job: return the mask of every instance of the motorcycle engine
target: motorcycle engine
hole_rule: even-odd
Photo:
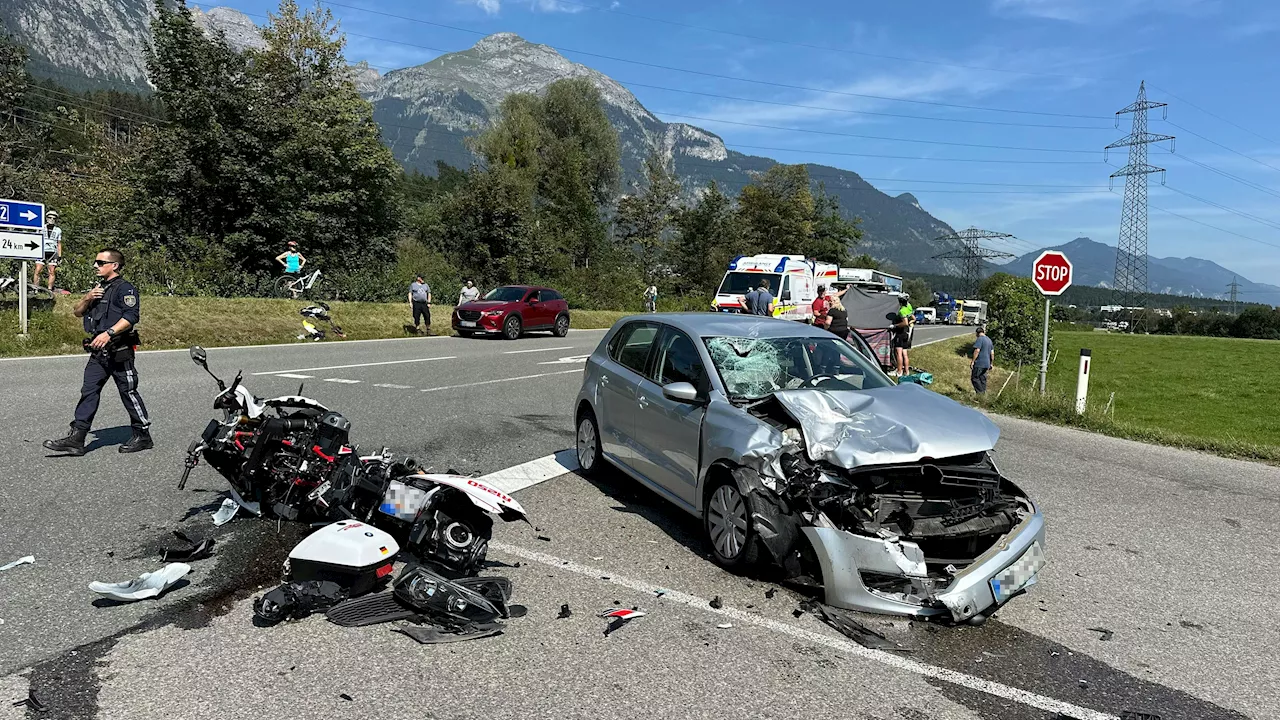
[[[492,519],[473,505],[469,499],[455,491],[447,491],[428,511],[421,514],[411,530],[408,549],[422,559],[452,573],[471,576],[480,570],[486,555],[489,540],[492,535]]]

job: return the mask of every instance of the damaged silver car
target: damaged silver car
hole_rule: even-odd
[[[868,351],[818,328],[787,321],[736,315],[690,313],[637,316],[616,323],[588,360],[576,406],[577,452],[582,471],[594,474],[606,461],[701,520],[716,563],[734,571],[771,558],[789,578],[821,578],[827,604],[843,608],[977,623],[1033,584],[1044,561],[1044,518],[1033,501],[998,470],[991,456],[1000,431],[985,415],[914,384],[897,385],[880,370]]]

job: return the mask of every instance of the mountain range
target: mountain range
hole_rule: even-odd
[[[1180,258],[1148,256],[1148,284],[1150,292],[1197,297],[1229,298],[1228,285],[1234,281],[1239,283],[1239,299],[1243,301],[1280,305],[1280,286],[1252,282],[1209,260],[1194,257]],[[1062,251],[1072,263],[1073,284],[1103,287],[1113,287],[1116,247],[1082,237],[1049,249]],[[1038,250],[1026,254],[994,269],[1030,277],[1033,263],[1042,251]]]
[[[385,140],[403,166],[434,175],[437,161],[464,168],[476,160],[463,141],[493,123],[503,98],[514,92],[542,92],[552,81],[585,76],[599,89],[605,111],[620,136],[624,192],[636,191],[645,157],[655,151],[668,161],[691,197],[715,180],[731,196],[754,176],[778,163],[774,159],[734,152],[716,134],[690,124],[664,122],[646,109],[628,89],[605,74],[567,59],[548,46],[531,43],[510,32],[487,36],[467,50],[442,55],[426,63],[381,74],[363,61],[351,66],[352,78],[361,94],[370,101]],[[104,5],[98,0],[0,0],[0,23],[31,52],[30,71],[73,87],[126,87],[146,91],[145,54],[153,10],[152,0],[115,0]],[[851,170],[809,164],[812,182],[837,197],[846,216],[860,218],[864,237],[858,249],[909,272],[946,272],[954,270],[931,257],[956,247],[935,240],[953,231],[949,224],[931,215],[912,194],[886,195]],[[1151,258],[1149,274],[1152,291],[1207,297],[1222,296],[1235,274],[1214,263],[1196,258]],[[1108,286],[1113,276],[1115,248],[1080,237],[1061,247],[1076,265],[1076,284]],[[192,9],[197,23],[209,33],[219,32],[237,49],[262,47],[264,42],[253,20],[233,8]],[[1242,299],[1280,305],[1280,287],[1241,280]],[[1028,275],[1037,252],[1017,258],[1000,269]]]

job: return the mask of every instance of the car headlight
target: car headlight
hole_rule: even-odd
[[[489,310],[491,311],[486,311],[482,314],[487,317],[498,317],[504,314],[504,311],[500,310]]]

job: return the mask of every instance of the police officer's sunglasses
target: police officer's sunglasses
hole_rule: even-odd
[[[119,264],[114,261],[106,261],[94,259],[93,264],[97,267],[102,267],[108,264]]]

